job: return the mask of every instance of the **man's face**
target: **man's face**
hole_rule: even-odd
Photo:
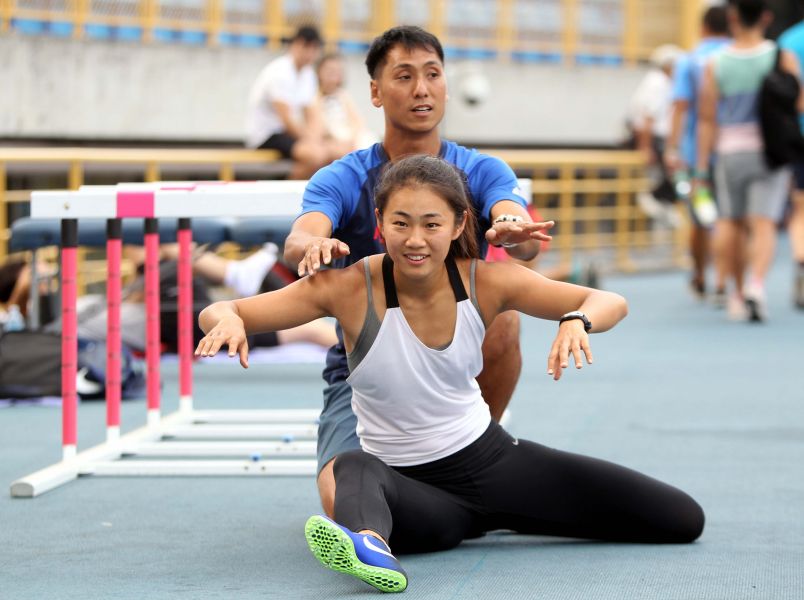
[[[308,43],[298,38],[297,40],[293,41],[290,47],[290,52],[298,69],[300,69],[305,66],[312,64],[318,59],[321,51],[321,45],[317,43]]]
[[[422,133],[435,129],[443,118],[447,93],[447,88],[443,64],[436,53],[424,48],[407,49],[403,46],[397,45],[387,54],[385,63],[371,82],[371,98],[374,106],[383,108],[387,125],[401,130]]]

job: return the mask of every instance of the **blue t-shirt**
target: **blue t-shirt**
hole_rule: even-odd
[[[723,36],[703,39],[696,48],[676,62],[673,81],[673,100],[683,100],[689,103],[684,130],[679,149],[681,157],[688,166],[694,167],[696,163],[697,145],[698,95],[700,91],[706,65],[710,57],[727,45],[731,40]]]
[[[779,38],[778,43],[781,49],[787,50],[795,54],[798,60],[800,68],[804,67],[804,20],[796,25],[786,30]],[[802,132],[804,132],[804,112],[799,116]]]
[[[304,192],[301,214],[320,212],[326,215],[332,223],[333,237],[349,245],[350,254],[336,262],[335,267],[344,267],[359,261],[365,257],[384,252],[375,218],[374,191],[382,169],[389,159],[380,143],[369,148],[353,152],[318,171],[310,180]],[[458,145],[448,141],[442,141],[439,156],[459,169],[464,175],[470,197],[478,218],[478,240],[482,257],[488,247],[484,235],[490,224],[490,212],[494,204],[503,200],[515,201],[526,208],[527,202],[521,195],[516,176],[510,167],[501,160]],[[330,384],[347,379],[349,374],[341,329],[337,327],[339,343],[328,351],[324,379]]]

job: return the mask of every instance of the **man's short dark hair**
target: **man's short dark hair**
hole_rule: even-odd
[[[769,9],[766,0],[729,0],[729,6],[736,10],[739,21],[743,26],[748,28],[756,26],[759,22],[764,12]]]
[[[373,40],[367,54],[365,63],[370,77],[375,80],[377,71],[385,64],[388,53],[399,44],[409,51],[422,48],[437,54],[441,62],[444,63],[444,53],[440,42],[436,36],[417,26],[398,26],[388,30]]]
[[[304,25],[299,27],[295,34],[291,39],[291,43],[300,39],[305,45],[323,45],[323,40],[317,28],[311,25]]]
[[[712,6],[704,12],[703,21],[704,26],[708,31],[709,33],[715,36],[725,36],[729,34],[726,9],[721,6]]]

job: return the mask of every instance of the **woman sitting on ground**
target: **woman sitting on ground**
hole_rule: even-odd
[[[607,331],[627,314],[626,301],[619,295],[550,280],[517,264],[479,262],[472,211],[459,173],[436,157],[416,156],[399,160],[382,175],[376,194],[377,218],[388,254],[372,256],[345,269],[324,271],[269,294],[210,305],[199,318],[206,335],[197,346],[196,355],[211,356],[224,347],[246,367],[248,358],[247,333],[292,327],[326,315],[337,317],[343,329],[351,371],[352,398],[362,449],[337,456],[334,468],[336,483],[335,522],[319,515],[309,518],[304,532],[313,554],[329,568],[355,576],[383,591],[403,591],[408,577],[392,553],[446,550],[490,530],[509,529],[517,532],[636,543],[690,543],[700,536],[704,523],[703,509],[684,492],[624,467],[513,438],[492,420],[475,380],[482,367],[481,345],[487,325],[501,312],[514,309],[536,317],[560,321],[548,359],[547,372],[557,380],[572,359],[577,368],[592,361],[588,333]]]

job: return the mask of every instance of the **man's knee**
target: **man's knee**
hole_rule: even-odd
[[[516,311],[508,311],[497,316],[487,331],[482,347],[484,362],[488,363],[498,360],[509,360],[520,356],[520,317]]]

